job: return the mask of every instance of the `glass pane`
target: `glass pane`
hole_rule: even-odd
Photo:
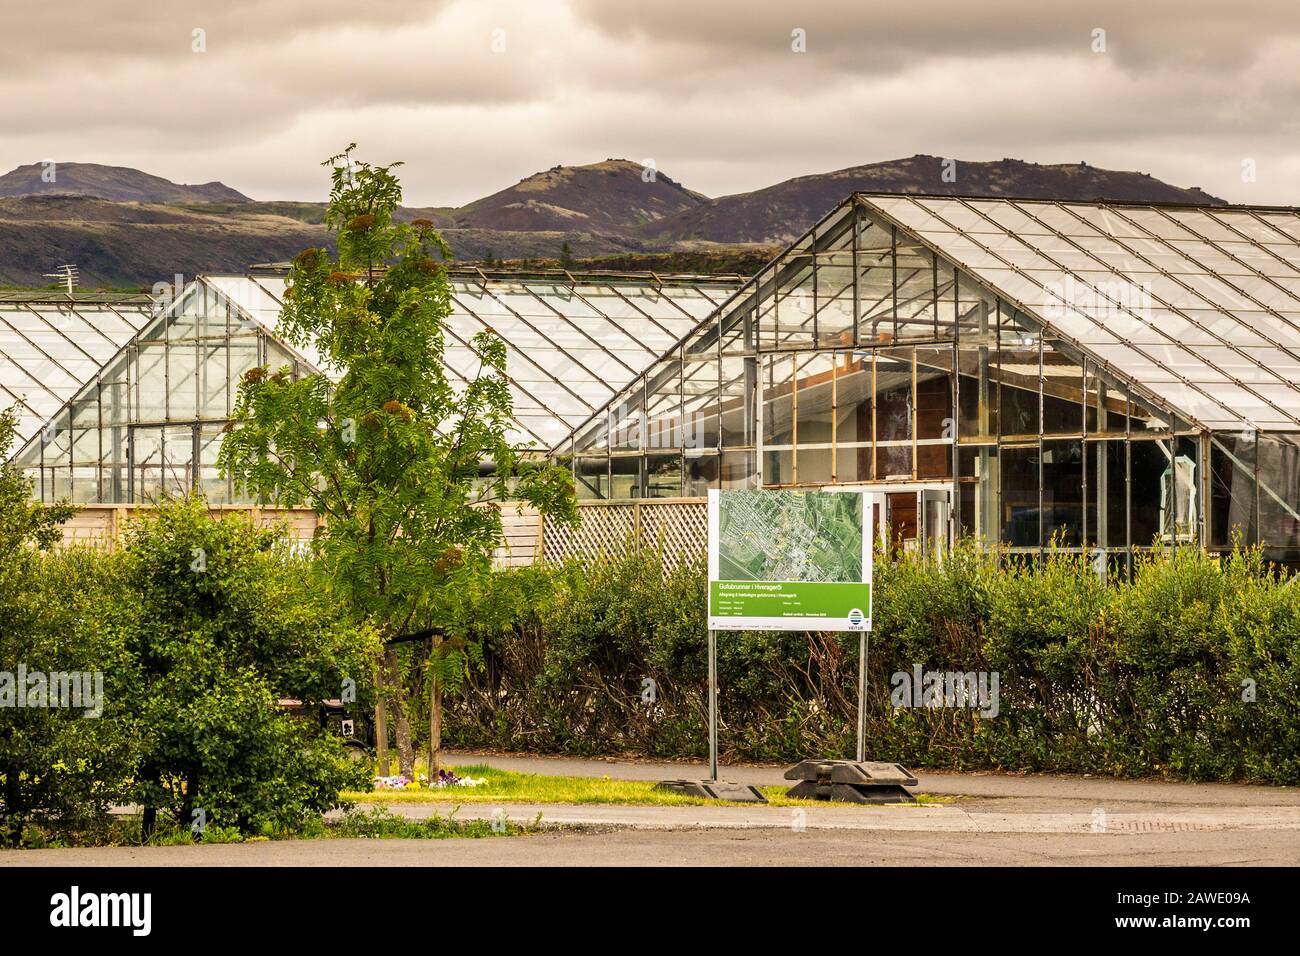
[[[793,408],[794,355],[779,355],[768,357],[764,377],[763,402],[763,421],[764,445],[791,445],[794,439]]]
[[[1082,367],[1046,341],[1043,347],[1043,417],[1042,430],[1044,434],[1083,433],[1083,371]]]
[[[1172,454],[1167,443],[1162,441],[1132,441],[1131,446],[1130,496],[1131,500],[1131,540],[1134,547],[1149,547],[1161,540],[1164,514],[1162,503],[1166,497],[1165,476],[1172,460]]]
[[[960,533],[964,536],[973,536],[976,540],[989,545],[996,544],[999,539],[1000,523],[998,516],[998,450],[996,446],[960,446],[957,451],[959,466],[959,511]]]
[[[872,451],[870,445],[849,446],[840,443],[835,450],[835,478],[838,483],[852,483],[869,481],[872,477]]]
[[[195,418],[197,405],[196,399],[197,391],[196,373],[197,361],[194,341],[189,341],[171,343],[166,350],[168,358],[167,379],[167,416],[169,420],[183,420]]]
[[[999,466],[1001,482],[1001,540],[1014,547],[1036,547],[1040,545],[1039,470],[1040,454],[1037,446],[1004,447],[999,450]]]
[[[1000,392],[991,370],[990,361],[995,352],[989,343],[968,345],[963,337],[958,355],[960,377],[958,384],[959,400],[958,423],[958,438],[996,438],[998,422],[997,400]]]
[[[676,454],[648,454],[645,458],[646,483],[645,488],[645,497],[679,497],[681,493],[682,469],[680,452]]]
[[[912,448],[914,407],[912,354],[910,349],[883,350],[877,354],[875,369],[876,450],[876,479],[881,480],[895,478],[910,478],[913,474]]]
[[[794,480],[793,465],[793,451],[765,451],[764,456],[764,463],[763,482],[765,486],[792,484]]]
[[[754,422],[754,401],[757,385],[757,359],[752,357],[725,357],[722,362],[721,439],[723,447],[743,447],[755,445],[756,440]]]
[[[800,485],[821,485],[830,484],[832,480],[832,448],[807,448],[802,446],[797,449],[796,456],[797,480]]]
[[[611,486],[610,497],[614,499],[638,498],[642,496],[643,482],[642,474],[645,463],[644,456],[611,456]]]
[[[935,348],[920,346],[916,350],[916,435],[918,442],[916,453],[916,473],[921,478],[951,478],[950,446],[946,444],[925,444],[924,442],[952,442],[955,426],[952,410],[952,382],[951,375],[952,351],[950,347]]]
[[[141,344],[134,359],[138,400],[138,413],[140,421],[159,421],[165,418],[167,393],[166,382],[166,370],[167,348],[161,344]]]
[[[725,489],[748,488],[757,488],[756,454],[752,451],[724,451],[721,457],[721,487]]]
[[[705,497],[708,490],[720,487],[719,482],[721,459],[718,454],[707,454],[705,455],[688,455],[684,458],[683,477],[684,484],[683,493],[686,497]]]
[[[832,442],[834,385],[833,380],[833,357],[831,353],[818,353],[808,356],[800,357],[797,361],[798,388],[795,396],[796,444],[827,443]]]
[[[1042,453],[1042,487],[1044,543],[1065,547],[1079,547],[1083,542],[1084,513],[1083,508],[1084,488],[1083,445],[1081,440],[1044,441]]]
[[[584,499],[601,499],[609,497],[609,478],[608,474],[609,460],[608,456],[583,456],[576,457],[575,474],[575,485],[577,496]]]
[[[1102,548],[1123,548],[1127,546],[1126,466],[1127,456],[1126,443],[1122,441],[1095,442],[1090,446],[1091,452],[1098,460],[1091,465],[1095,478],[1095,490],[1090,490],[1090,528],[1096,522],[1095,543]]]
[[[1254,476],[1256,453],[1255,436],[1245,437],[1228,434],[1214,435],[1210,448],[1210,547],[1231,548],[1236,540],[1246,546],[1258,541],[1255,514],[1256,488]]]
[[[1271,554],[1294,562],[1296,558],[1295,550],[1300,548],[1300,443],[1300,436],[1288,436],[1261,434],[1259,438],[1259,533],[1261,541]],[[1276,554],[1283,549],[1287,554]]]
[[[872,438],[872,421],[871,358],[870,353],[839,353],[836,375],[836,417],[835,432],[837,442],[869,442]]]
[[[1012,329],[1001,332],[1000,346],[995,359],[996,377],[998,384],[998,404],[1001,435],[1036,436],[1039,432],[1039,345],[1037,337],[1030,333]]]

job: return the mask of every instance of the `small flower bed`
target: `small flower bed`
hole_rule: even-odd
[[[486,778],[460,777],[448,770],[440,769],[431,786],[442,788],[450,786],[475,787],[486,783]]]
[[[404,775],[386,776],[375,776],[374,781],[374,790],[389,790],[418,789],[424,787],[444,788],[452,786],[475,787],[485,784],[487,778],[459,777],[449,770],[440,769],[431,784],[424,773],[417,774],[416,781]]]
[[[388,790],[403,789],[418,785],[413,781],[404,775],[397,775],[393,776],[376,776],[374,779],[374,789],[379,790]]]

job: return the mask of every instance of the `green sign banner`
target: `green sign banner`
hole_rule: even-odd
[[[781,630],[871,630],[872,514],[868,495],[858,489],[824,491],[709,491],[709,627],[716,630],[776,629]]]

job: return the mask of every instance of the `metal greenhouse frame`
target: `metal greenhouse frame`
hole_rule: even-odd
[[[1194,541],[1221,550],[1235,539],[1261,544],[1279,561],[1300,561],[1300,217],[1294,209],[1036,201],[957,197],[854,194],[783,252],[610,402],[551,449],[553,456],[570,464],[582,494],[594,498],[699,496],[709,487],[867,485],[886,494],[885,532],[904,547],[940,548],[962,533],[1024,553],[1059,547],[1128,557],[1137,549]]]

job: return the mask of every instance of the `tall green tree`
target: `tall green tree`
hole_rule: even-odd
[[[466,382],[453,383],[444,361],[451,297],[445,265],[451,252],[428,220],[394,221],[403,192],[392,166],[376,166],[353,159],[354,145],[323,164],[332,167],[332,187],[325,222],[336,238],[337,254],[318,248],[305,250],[293,261],[277,333],[290,343],[319,355],[325,372],[295,379],[284,369],[253,369],[241,381],[233,428],[223,442],[219,461],[240,487],[283,506],[307,506],[325,520],[314,544],[338,601],[358,619],[372,623],[389,647],[377,667],[395,728],[401,772],[413,774],[415,755],[393,640],[436,627],[440,595],[462,577],[489,573],[491,553],[503,540],[500,512],[492,503],[514,498],[571,521],[576,513],[572,481],[566,470],[528,460],[509,442],[512,402],[506,372],[506,345],[486,330],[469,342],[478,368]],[[470,657],[462,645],[448,641],[429,661],[429,677],[440,687],[462,675]],[[431,767],[436,759],[436,727],[430,727]]]

